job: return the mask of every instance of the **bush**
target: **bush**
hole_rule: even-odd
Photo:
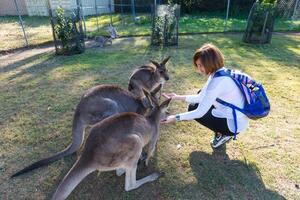
[[[69,51],[70,49],[69,41],[72,39],[74,30],[73,29],[73,25],[72,20],[70,17],[66,17],[65,14],[65,12],[63,8],[59,7],[56,11],[56,15],[57,19],[55,27],[54,26],[55,33],[60,41],[61,41],[63,49],[66,51]]]
[[[51,18],[55,36],[55,40],[56,54],[60,54],[69,55],[83,52],[85,47],[84,46],[84,34],[82,29],[81,20],[79,16],[79,10],[71,12],[68,12],[68,15],[66,14],[64,9],[60,7],[56,10],[56,16]],[[77,15],[75,13],[76,11]]]
[[[157,9],[157,16],[154,17],[153,21],[152,32],[151,41],[152,45],[165,45],[163,46],[176,45],[178,42],[178,32],[177,28],[178,24],[179,12],[180,6],[176,5],[159,5]]]
[[[269,43],[271,39],[276,12],[276,0],[258,0],[254,5],[251,11],[246,29],[243,40],[246,42],[255,43]]]

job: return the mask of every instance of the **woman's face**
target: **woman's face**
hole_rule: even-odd
[[[197,71],[202,74],[204,75],[208,75],[207,74],[204,67],[201,62],[199,58],[198,60],[195,61],[197,62],[195,62],[197,66]]]

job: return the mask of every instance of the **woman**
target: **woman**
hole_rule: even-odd
[[[220,50],[215,46],[211,44],[204,44],[201,48],[196,51],[193,57],[193,63],[196,71],[208,77],[207,81],[201,91],[196,95],[178,95],[174,93],[165,93],[162,95],[173,100],[182,100],[190,103],[188,112],[168,116],[165,120],[162,121],[164,124],[187,120],[192,120],[194,119],[201,124],[210,129],[215,133],[215,136],[211,142],[211,147],[216,148],[229,141],[233,137],[235,130],[234,117],[233,119],[232,109],[217,102],[216,99],[218,98],[242,108],[245,100],[243,95],[238,87],[230,77],[224,76],[214,77],[215,72],[221,70],[225,70],[224,63],[224,57]],[[237,133],[244,131],[248,126],[248,118],[241,112],[237,111]]]

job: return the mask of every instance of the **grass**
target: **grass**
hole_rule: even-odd
[[[225,55],[226,65],[241,69],[248,73],[264,84],[272,106],[271,114],[266,118],[250,122],[250,127],[246,132],[238,136],[238,140],[230,142],[225,148],[215,151],[211,149],[209,143],[213,133],[192,121],[162,126],[156,154],[152,159],[149,168],[139,168],[138,178],[157,170],[165,172],[166,176],[153,183],[149,183],[132,192],[124,192],[124,177],[117,177],[113,171],[99,174],[95,172],[86,177],[70,195],[69,199],[273,199],[300,199],[300,169],[300,148],[300,101],[298,97],[300,89],[300,36],[277,34],[273,36],[272,44],[264,45],[250,45],[241,42],[241,35],[210,34],[195,36],[181,36],[179,48],[173,47],[163,49],[151,47],[149,38],[126,38],[114,40],[113,45],[102,49],[89,49],[82,55],[54,57],[53,52],[28,52],[0,58],[0,102],[1,106],[0,119],[0,199],[50,199],[59,183],[76,160],[76,156],[68,157],[43,168],[11,180],[8,178],[12,173],[41,158],[51,155],[61,150],[69,144],[71,139],[71,126],[74,109],[84,91],[97,84],[111,83],[126,88],[129,76],[136,66],[147,63],[149,59],[161,60],[169,55],[173,56],[168,64],[171,78],[164,88],[165,93],[173,91],[182,94],[193,94],[204,84],[205,78],[196,74],[191,63],[191,58],[195,49],[205,42],[212,42],[221,48]],[[173,102],[169,110],[172,113],[185,112],[186,103]],[[182,147],[176,148],[179,143]]]
[[[201,14],[185,15],[181,16],[179,24],[179,33],[192,33],[215,32],[224,32],[224,19],[225,13],[203,13]],[[24,46],[25,42],[23,34],[18,17],[0,17],[0,51],[12,49]],[[131,15],[124,15],[116,14],[112,15],[112,21],[118,32],[121,36],[136,35],[151,35],[151,19],[150,14],[145,14],[137,13],[141,21],[137,24],[133,23]],[[46,17],[24,17],[23,19],[29,45],[39,44],[53,40],[52,32],[49,19]],[[88,36],[103,35],[108,35],[107,26],[110,22],[110,15],[102,15],[97,17],[90,16],[86,17],[86,21],[85,25]],[[227,24],[227,30],[232,31],[242,31],[246,28],[247,15],[242,13],[237,17],[232,17],[230,14]],[[275,31],[300,31],[300,20],[278,19],[275,24]]]
[[[5,50],[13,49],[27,45],[26,43],[22,29],[19,23],[19,17],[0,17],[0,51]],[[39,44],[53,40],[52,31],[49,18],[47,17],[31,17],[25,16],[23,18],[24,24],[24,28],[27,36],[28,44],[33,45]]]

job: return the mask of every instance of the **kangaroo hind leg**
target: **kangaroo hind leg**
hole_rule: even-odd
[[[137,165],[134,166],[134,167],[126,169],[125,184],[125,189],[126,191],[130,191],[135,189],[148,182],[151,182],[157,180],[161,175],[160,173],[156,172],[153,173],[139,180],[136,180],[136,173]]]

